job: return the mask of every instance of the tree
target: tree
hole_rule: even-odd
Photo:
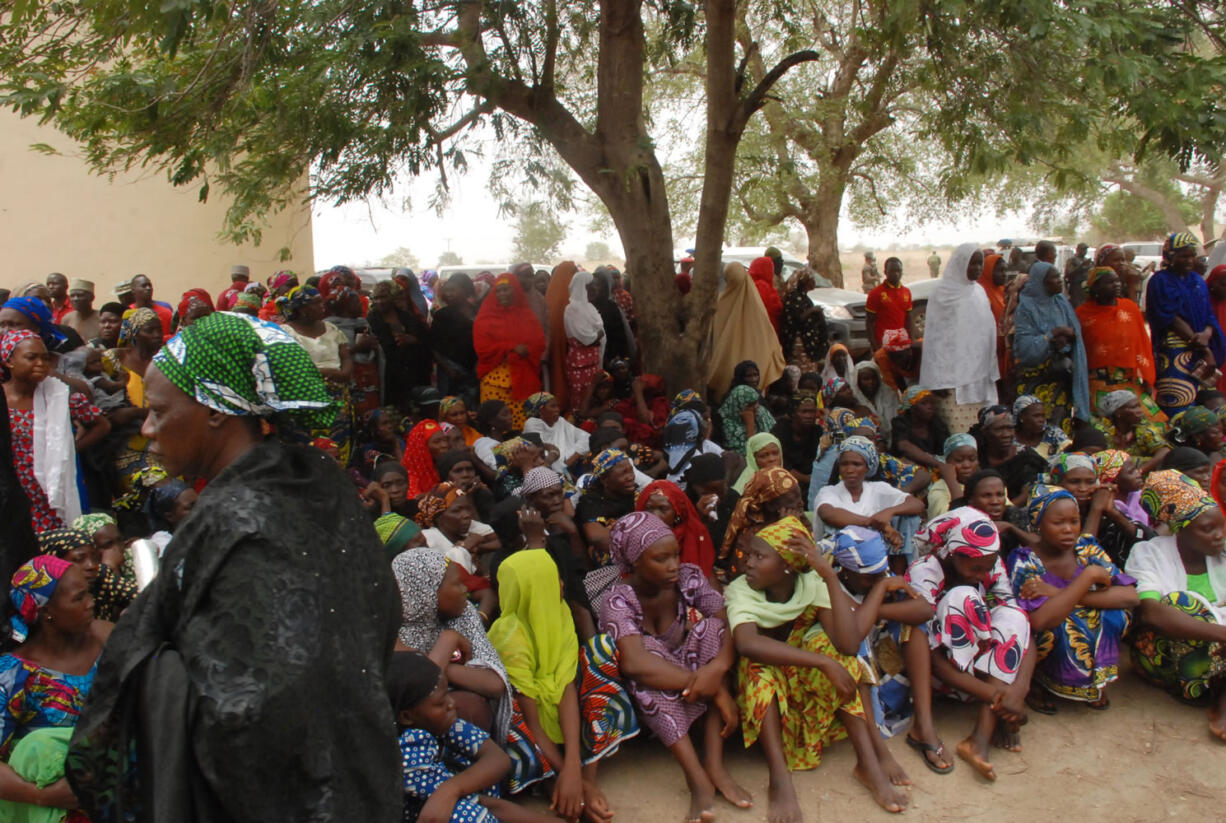
[[[420,265],[418,258],[406,247],[401,246],[394,251],[386,255],[380,260],[379,265],[385,267],[391,267],[417,269]]]
[[[551,210],[541,203],[532,203],[525,207],[519,207],[516,219],[516,234],[512,247],[512,257],[517,261],[530,261],[538,264],[556,258],[566,234],[566,224]]]
[[[445,266],[454,266],[463,265],[463,260],[459,254],[451,250],[446,250],[440,254],[437,265],[440,267]]]
[[[594,241],[587,244],[584,256],[586,261],[599,261],[604,262],[610,260],[612,256],[612,251],[607,243],[600,241]]]

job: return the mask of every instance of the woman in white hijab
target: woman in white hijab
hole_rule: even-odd
[[[566,306],[563,317],[567,343],[565,370],[570,402],[578,409],[603,367],[605,342],[603,321],[596,307],[590,302],[588,288],[593,281],[592,273],[585,271],[577,271],[571,280],[569,288],[569,301]]]
[[[1000,378],[996,354],[996,323],[986,292],[976,283],[983,266],[983,254],[977,243],[964,243],[954,250],[942,275],[942,280],[928,301],[920,378],[919,383],[929,390],[950,390],[941,405],[950,431],[965,432],[976,422],[979,408],[997,403],[996,381]]]
[[[884,382],[878,365],[871,358],[855,365],[850,385],[857,403],[869,409],[879,422],[878,428],[885,442],[890,442],[892,422],[899,412],[900,400],[899,393]]]

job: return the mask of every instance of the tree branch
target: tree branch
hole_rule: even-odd
[[[738,115],[733,122],[739,122],[742,128],[748,122],[749,118],[766,103],[768,91],[792,68],[803,63],[820,60],[822,56],[819,52],[812,50],[802,50],[788,55],[772,68],[766,74],[753,90],[741,103],[739,107]]]

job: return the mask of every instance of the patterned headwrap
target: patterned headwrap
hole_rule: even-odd
[[[629,459],[628,455],[623,451],[615,449],[605,449],[595,456],[592,462],[592,472],[595,478],[601,478],[608,474],[615,466]]]
[[[837,377],[833,377],[828,379],[821,389],[821,395],[826,405],[830,404],[838,393],[849,385],[843,378]]]
[[[151,308],[129,308],[123,314],[117,341],[117,347],[122,348],[132,344],[139,330],[152,323],[157,321],[160,331],[165,334],[166,329],[161,329],[161,320],[157,313]]]
[[[72,566],[68,561],[49,555],[39,555],[19,566],[12,579],[9,596],[15,612],[9,619],[15,634],[24,637],[29,637],[29,627],[37,620],[38,610],[49,602],[60,580]]]
[[[904,351],[911,348],[912,341],[907,331],[901,328],[896,328],[885,331],[882,336],[882,347],[888,352],[897,352]]]
[[[234,305],[235,308],[241,307],[251,309],[258,310],[263,306],[263,301],[259,293],[255,291],[245,290],[238,296]]]
[[[275,303],[282,315],[288,319],[293,319],[296,314],[310,301],[321,296],[319,291],[311,286],[301,285],[295,287],[275,299]]]
[[[949,436],[945,441],[943,447],[943,459],[947,461],[956,449],[964,447],[971,447],[977,450],[978,446],[976,439],[968,433],[956,433]]]
[[[1106,260],[1110,254],[1120,248],[1118,245],[1107,243],[1099,247],[1096,252],[1094,260],[1095,266],[1104,266]]]
[[[29,340],[41,339],[36,333],[26,329],[9,329],[0,336],[0,364],[11,360],[13,353],[18,346]],[[7,380],[7,368],[5,368],[5,377]]]
[[[670,403],[670,415],[676,414],[681,408],[694,401],[701,401],[701,396],[697,391],[690,389],[684,389],[677,393]]]
[[[553,395],[547,392],[538,392],[529,396],[523,403],[523,410],[526,417],[531,418],[539,417],[541,410],[551,401],[556,399]]]
[[[809,537],[809,531],[801,521],[794,516],[789,516],[757,531],[754,536],[761,539],[779,554],[780,558],[794,571],[801,572],[809,571],[811,567],[806,557],[803,553],[796,551],[788,546],[788,540],[799,533]]]
[[[379,538],[386,548],[388,554],[393,556],[406,548],[411,540],[420,533],[420,529],[416,523],[394,512],[387,512],[374,521],[374,525]]]
[[[981,428],[986,430],[1001,420],[1008,420],[1011,424],[1015,424],[1014,411],[1005,406],[1001,405],[994,405],[981,408],[978,413],[978,421]]]
[[[1201,406],[1192,406],[1172,417],[1170,422],[1169,437],[1174,441],[1178,443],[1190,444],[1193,439],[1206,432],[1214,426],[1219,425],[1221,421],[1217,414]]]
[[[56,328],[49,308],[42,300],[34,297],[18,297],[8,299],[1,308],[13,309],[24,315],[35,323],[37,327],[37,333],[49,348],[65,340],[66,336]]]
[[[210,312],[216,310],[214,303],[212,298],[206,290],[199,288],[194,288],[188,290],[183,293],[177,310],[180,320],[186,318],[191,306],[193,300],[197,301],[208,308]]]
[[[275,273],[270,279],[270,290],[275,292],[291,283],[289,282],[297,281],[298,275],[294,272],[290,270],[282,270]]]
[[[318,370],[303,347],[278,326],[247,315],[217,311],[177,333],[154,357],[152,362],[172,383],[204,406],[228,415],[269,417],[281,414],[298,417],[307,428],[329,428],[335,418],[336,409]]]
[[[888,569],[887,546],[878,531],[857,526],[846,526],[834,536],[833,558],[840,567],[849,571],[868,575],[881,573]]]
[[[726,557],[736,543],[739,536],[744,530],[754,528],[765,523],[764,506],[798,487],[798,482],[790,472],[782,467],[774,467],[758,471],[748,483],[735,507],[724,536],[724,541],[720,549],[720,557]]]
[[[1049,462],[1049,468],[1042,481],[1047,484],[1057,486],[1063,485],[1065,479],[1070,471],[1078,469],[1086,469],[1092,472],[1097,478],[1098,468],[1093,457],[1080,453],[1061,452],[1054,456]]]
[[[1087,292],[1091,290],[1098,279],[1103,276],[1116,274],[1115,270],[1109,267],[1103,266],[1095,266],[1090,272],[1087,277],[1084,287]]]
[[[1094,458],[1098,471],[1098,475],[1100,482],[1110,483],[1114,482],[1124,467],[1134,459],[1130,454],[1121,450],[1109,449],[1097,453]]]
[[[631,574],[636,561],[649,547],[666,538],[676,539],[673,532],[657,515],[644,511],[635,511],[619,519],[610,530],[609,541],[611,556],[625,574]]]
[[[1136,394],[1132,391],[1120,389],[1112,391],[1099,398],[1098,405],[1098,410],[1103,417],[1110,419],[1122,408],[1136,398]]]
[[[998,554],[1000,547],[999,534],[987,514],[970,507],[959,507],[932,519],[916,533],[915,540],[937,554],[942,559],[955,555],[977,558]]]
[[[467,493],[459,486],[446,481],[436,486],[432,492],[419,498],[418,505],[418,511],[415,517],[416,522],[423,528],[432,528],[438,516],[445,511],[454,503]]]
[[[529,441],[521,437],[513,437],[500,443],[492,448],[496,461],[500,465],[509,464],[516,453],[524,446],[529,444]]]
[[[858,435],[854,435],[844,440],[837,450],[840,457],[846,453],[854,453],[860,455],[867,464],[867,477],[872,479],[877,473],[880,466],[880,460],[878,452],[874,443],[866,437]]]
[[[1166,258],[1172,255],[1176,252],[1190,247],[1194,248],[1199,246],[1199,242],[1195,236],[1188,232],[1177,232],[1169,235],[1163,246],[1163,257]]]
[[[1142,505],[1152,519],[1168,524],[1174,532],[1181,531],[1207,510],[1217,505],[1213,498],[1195,482],[1179,471],[1171,469],[1153,472],[1147,477],[1141,499]]]
[[[92,538],[99,531],[107,526],[117,526],[117,521],[110,514],[104,513],[91,513],[79,516],[71,524],[72,528],[82,531]]]
[[[902,395],[899,408],[904,411],[910,409],[916,404],[925,398],[933,396],[931,391],[925,388],[913,385],[907,388]]]
[[[45,531],[37,535],[41,553],[63,558],[68,553],[78,548],[93,546],[92,536],[84,531],[74,528],[58,528]]]
[[[336,303],[346,298],[351,292],[348,276],[343,272],[331,270],[320,279],[318,287],[320,294],[327,303]]]
[[[456,396],[447,396],[442,399],[439,404],[439,414],[441,419],[454,409],[462,405],[466,407],[465,401],[461,398]]]
[[[1035,395],[1029,394],[1022,394],[1017,397],[1012,406],[1012,411],[1015,419],[1019,417],[1028,408],[1035,405],[1042,405],[1043,401]]]
[[[1071,500],[1075,503],[1076,499],[1069,491],[1061,487],[1039,482],[1032,486],[1028,500],[1027,508],[1031,528],[1036,531],[1050,505],[1059,500],[1064,499]]]
[[[833,443],[838,444],[851,435],[860,427],[861,421],[852,410],[844,408],[837,408],[832,410],[826,415],[825,428]]]
[[[516,490],[516,494],[525,497],[550,488],[563,486],[562,477],[550,468],[542,466],[537,466],[525,473],[522,485]]]

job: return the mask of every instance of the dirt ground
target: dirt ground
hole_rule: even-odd
[[[846,741],[828,747],[820,769],[793,774],[806,821],[903,819],[913,821],[1034,821],[1105,817],[1114,821],[1154,821],[1166,818],[1205,821],[1226,821],[1226,746],[1209,735],[1205,710],[1185,706],[1135,677],[1123,662],[1121,679],[1111,688],[1112,707],[1104,713],[1062,701],[1057,716],[1034,714],[1022,733],[1023,752],[1015,755],[994,749],[997,782],[986,783],[960,759],[951,775],[938,775],[925,768],[919,756],[899,736],[889,741],[889,748],[913,780],[910,808],[901,815],[890,815],[874,804],[866,790],[850,776],[855,754]],[[601,768],[601,783],[621,823],[646,823],[683,821],[689,798],[679,769],[658,742],[641,737],[630,742]],[[730,772],[755,796],[755,808],[743,812],[720,800],[715,810],[720,823],[750,823],[766,819],[767,771],[756,747],[747,751],[737,737],[727,747]],[[936,709],[937,728],[950,752],[974,722],[972,708],[939,700]]]

